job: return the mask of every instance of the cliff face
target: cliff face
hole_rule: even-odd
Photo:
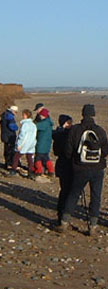
[[[9,106],[13,104],[14,104],[15,99],[17,98],[21,98],[25,96],[25,94],[23,86],[19,84],[0,84],[0,114]]]
[[[16,97],[17,96],[19,97],[24,96],[24,89],[22,85],[18,84],[19,85],[15,84],[0,84],[0,96],[3,95],[1,96],[6,96],[6,95],[10,96],[8,95]]]

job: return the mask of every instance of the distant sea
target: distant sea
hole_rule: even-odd
[[[65,87],[61,86],[63,87],[26,87],[23,89],[27,92],[32,93],[51,93],[55,92],[53,93],[68,92],[73,92],[88,91],[88,92],[93,91],[108,91],[108,87]]]

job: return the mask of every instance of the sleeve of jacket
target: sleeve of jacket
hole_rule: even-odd
[[[106,133],[104,129],[102,129],[101,132],[101,145],[102,157],[105,158],[108,154],[108,139]]]
[[[9,129],[13,131],[17,131],[18,129],[18,127],[15,121],[10,121],[9,126],[8,124]]]
[[[11,114],[6,114],[6,119],[8,124],[8,128],[13,131],[17,131],[18,129],[18,127],[15,120],[14,116]]]
[[[17,144],[18,147],[23,147],[23,146],[27,140],[28,136],[27,125],[25,124],[24,123],[21,127],[18,137]]]
[[[65,147],[65,154],[66,158],[71,159],[73,151],[74,137],[74,131],[73,126],[70,130],[70,131],[68,135],[67,141]]]
[[[54,131],[53,129],[53,136],[52,134],[53,142],[53,151],[55,156],[59,156],[64,155],[65,139],[66,138],[65,135],[65,131],[62,129],[57,129]]]

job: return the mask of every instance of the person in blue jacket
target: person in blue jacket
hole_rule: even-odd
[[[51,149],[52,139],[52,133],[53,123],[49,115],[49,111],[47,109],[43,108],[40,112],[39,114],[40,116],[40,120],[41,121],[37,122],[37,138],[36,151],[35,162],[35,166],[34,170],[36,175],[40,175],[44,174],[46,168],[48,171],[48,175],[51,176],[54,174],[54,170],[52,161],[50,159],[49,154]]]
[[[6,110],[6,111],[2,113],[1,118],[1,140],[4,144],[4,153],[5,165],[5,169],[8,169],[9,166],[13,166],[12,165],[14,154],[15,145],[16,137],[16,131],[18,130],[18,126],[17,126],[15,118],[18,111],[18,107],[16,106],[11,106],[11,107]]]

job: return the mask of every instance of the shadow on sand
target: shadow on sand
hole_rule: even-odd
[[[29,188],[14,184],[4,181],[0,181],[0,190],[3,194],[8,195],[9,195],[15,198],[32,204],[46,209],[57,210],[57,198],[56,198],[45,193],[41,191],[37,191],[30,188]],[[46,227],[53,229],[53,225],[57,225],[57,220],[51,219],[47,217],[40,214],[36,214],[35,212],[29,210],[24,207],[14,203],[2,198],[0,198],[0,206],[4,206],[4,207],[29,220],[36,223],[41,224]],[[84,207],[84,205],[82,204],[77,206],[75,213],[73,217],[80,219],[82,219],[85,223],[88,219],[88,207]],[[98,222],[100,225],[108,227],[108,213],[106,212],[102,212],[101,210],[100,215],[99,222]],[[81,233],[79,229],[78,231]]]
[[[57,208],[57,198],[56,198],[45,193],[41,191],[37,191],[29,188],[14,184],[4,181],[0,181],[0,192],[4,193],[3,194],[11,196],[22,201],[27,202],[40,207],[47,209],[56,210]],[[56,223],[56,221],[54,219],[52,220],[47,217],[42,216],[41,214],[37,214],[34,212],[29,210],[24,207],[14,203],[2,198],[0,198],[0,206],[4,206],[4,207],[29,220],[39,224],[40,222],[43,226],[48,227],[52,227],[53,223],[57,224]]]

